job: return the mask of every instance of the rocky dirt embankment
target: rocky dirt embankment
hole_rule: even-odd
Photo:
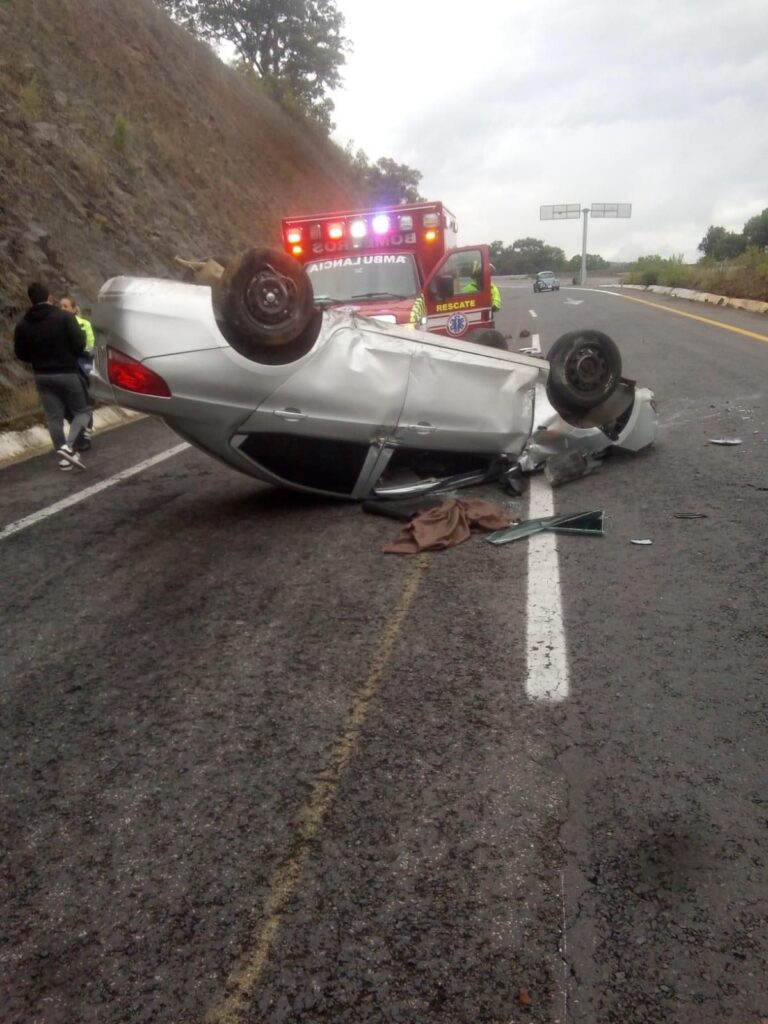
[[[38,408],[28,374],[12,357],[12,326],[27,305],[25,291],[28,280],[43,277],[57,294],[72,291],[87,312],[103,280],[120,273],[175,275],[173,256],[227,254],[258,243],[278,244],[280,217],[324,207],[352,206],[357,199],[340,149],[295,123],[147,0],[0,0],[0,303],[0,430],[27,426]]]

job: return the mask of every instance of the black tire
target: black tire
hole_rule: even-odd
[[[550,368],[547,385],[547,393],[554,407],[559,411],[572,412],[589,410],[603,402],[614,392],[620,381],[622,369],[621,357],[617,345],[605,334],[595,330],[572,331],[560,337],[552,346],[548,354]]]
[[[540,290],[539,286],[536,283],[535,285],[534,283],[533,288],[534,293],[538,293]]]
[[[213,300],[216,317],[221,323],[226,337],[236,349],[246,348],[249,353],[286,346],[300,337],[315,313],[312,288],[308,277],[302,266],[286,254],[270,249],[250,249],[229,262],[221,278],[213,287]]]
[[[489,328],[483,328],[467,334],[467,340],[472,342],[472,343],[505,351],[509,351],[507,341],[503,335],[497,330]]]

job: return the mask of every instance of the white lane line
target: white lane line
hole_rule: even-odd
[[[91,486],[15,522],[0,530],[0,540],[3,540],[60,512],[120,482],[189,448],[189,444],[185,442],[141,462],[109,478]],[[71,474],[82,472],[72,469]]]
[[[527,695],[530,699],[555,703],[565,699],[569,692],[569,673],[566,651],[556,534],[545,531],[528,538],[527,597],[527,676],[525,686]],[[552,490],[548,483],[540,477],[532,477],[530,485],[529,518],[547,517],[554,514]]]
[[[520,353],[532,355],[540,355],[541,353],[540,339],[538,334],[532,334],[531,339],[532,345],[518,349]]]
[[[536,311],[531,309],[530,311],[529,309],[529,313],[533,318],[537,318],[538,315]]]

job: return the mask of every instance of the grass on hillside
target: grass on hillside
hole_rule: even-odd
[[[663,259],[659,257],[647,257],[639,261],[626,276],[625,282],[644,285],[660,285],[677,288],[684,288],[736,298],[768,301],[768,255],[753,247],[737,259],[720,264],[709,264],[705,262],[693,265],[683,263],[681,259]]]

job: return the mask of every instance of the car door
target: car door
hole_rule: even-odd
[[[494,326],[491,305],[491,282],[489,250],[487,246],[469,246],[452,250],[439,261],[425,283],[424,290],[425,320],[422,325],[430,332],[457,338],[469,337],[473,331]]]
[[[533,427],[534,387],[542,372],[540,360],[451,339],[430,338],[417,334],[412,357],[404,406],[395,433],[395,441],[400,446],[430,450],[518,455],[525,444]]]
[[[249,419],[239,428],[237,444],[241,451],[275,476],[295,486],[339,494],[353,495],[358,479],[375,457],[372,447],[393,434],[403,408],[414,344],[401,330],[372,320],[347,320],[335,330],[331,329],[322,346],[261,402]]]

